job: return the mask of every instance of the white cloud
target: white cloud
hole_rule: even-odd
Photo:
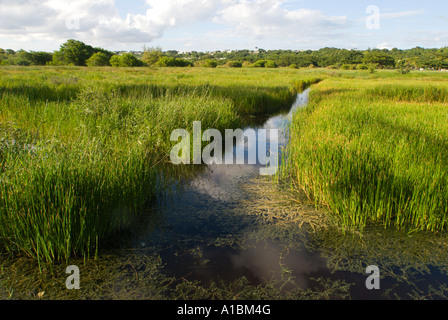
[[[318,10],[299,9],[295,10],[286,10],[281,7],[282,1],[272,0],[255,0],[251,1],[241,0],[232,3],[220,11],[215,19],[216,22],[220,22],[233,28],[238,34],[246,36],[259,38],[268,37],[299,38],[305,35],[315,35],[324,31],[330,33],[336,29],[347,27],[349,23],[347,17],[341,16],[331,17]]]
[[[376,46],[377,49],[388,49],[390,50],[394,48],[394,46],[386,42],[384,43],[382,43]]]
[[[337,31],[350,27],[351,21],[346,16],[330,16],[319,10],[297,9],[287,9],[283,6],[289,0],[145,0],[147,8],[140,13],[123,15],[116,9],[114,0],[99,0],[94,2],[87,0],[64,1],[60,0],[19,0],[13,1],[0,0],[0,40],[8,39],[12,43],[22,42],[26,45],[39,42],[57,44],[56,49],[66,40],[71,38],[80,40],[95,46],[111,47],[142,45],[161,38],[169,30],[191,26],[196,23],[213,22],[218,26],[212,30],[204,30],[204,38],[212,34],[215,40],[228,41],[232,38],[244,39],[248,43],[268,40],[274,43],[281,39],[290,39],[291,43],[298,41],[306,43],[337,37]]]
[[[143,14],[128,14],[122,19],[114,5],[114,0],[101,0],[93,2],[88,0],[63,1],[59,0],[26,0],[10,1],[0,0],[0,38],[19,39],[26,41],[49,39],[60,41],[70,38],[99,43],[145,43],[161,37],[166,30],[170,28],[182,26],[213,17],[222,0],[147,0],[148,9]]]
[[[181,26],[199,21],[203,21],[212,18],[215,14],[217,9],[223,1],[221,0],[166,0],[162,1],[158,0],[146,0],[146,2],[150,7],[146,12],[145,19],[154,25],[165,27],[169,26],[170,27]]]
[[[422,10],[416,10],[414,11],[407,11],[388,13],[384,13],[380,14],[380,17],[383,19],[392,19],[410,16],[420,15],[424,13],[424,11]]]
[[[107,18],[118,16],[118,12],[114,7],[114,0],[101,0],[96,2],[92,2],[87,0],[65,1],[55,0],[21,0],[16,2],[12,2],[4,1],[0,2],[0,37],[15,39],[19,36],[25,41],[54,39],[52,40],[59,40],[81,36],[85,38],[91,39],[94,34],[95,29]],[[80,22],[73,25],[73,21]]]
[[[269,41],[273,46],[280,39],[294,43],[300,42],[305,43],[317,42],[324,39],[327,40],[332,38],[341,30],[351,26],[351,21],[345,16],[330,16],[318,10],[299,9],[287,10],[281,6],[287,1],[267,0],[240,0],[238,1],[233,1],[219,11],[214,21],[227,26],[227,30],[222,32],[233,37],[245,38],[249,42],[254,41],[259,43],[264,46],[263,41]]]
[[[35,27],[39,27],[46,24],[48,22],[48,18],[56,13],[53,9],[43,5],[38,1],[30,1],[23,0],[19,1],[0,1],[0,30],[8,32],[24,33],[28,28]]]

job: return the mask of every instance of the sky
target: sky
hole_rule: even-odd
[[[448,0],[442,0],[356,0],[209,0],[70,0],[0,0],[0,48],[6,49],[51,52],[57,50],[67,39],[76,39],[90,45],[111,50],[140,51],[144,48],[159,47],[163,50],[194,51],[240,50],[262,48],[266,50],[315,50],[326,47],[353,49],[384,48],[410,49],[418,46],[426,48],[440,48],[448,45]]]

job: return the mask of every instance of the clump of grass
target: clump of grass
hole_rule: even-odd
[[[130,225],[141,207],[156,192],[154,162],[135,151],[120,157],[104,154],[94,146],[88,155],[85,148],[77,151],[67,150],[54,151],[58,146],[50,144],[40,149],[36,154],[23,157],[9,168],[8,173],[4,175],[0,192],[1,200],[1,213],[2,247],[12,252],[20,251],[31,257],[47,261],[66,259],[75,254],[88,257],[94,255],[99,243],[103,243],[116,233]]]

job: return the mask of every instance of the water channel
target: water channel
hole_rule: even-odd
[[[12,262],[2,270],[9,268],[10,281],[21,284],[26,292],[22,297],[32,298],[44,291],[47,298],[86,299],[171,299],[169,288],[175,288],[175,295],[185,299],[205,298],[300,299],[448,299],[448,263],[446,257],[448,247],[446,236],[423,233],[404,233],[373,226],[361,234],[342,232],[331,220],[326,208],[318,208],[305,196],[284,190],[268,177],[260,176],[261,163],[247,164],[187,166],[188,176],[146,208],[140,223],[117,245],[102,253],[96,261],[72,261],[71,264],[80,264],[83,290],[69,292],[63,285],[65,265],[56,266],[53,271],[25,279],[16,279],[32,272],[31,261]],[[300,94],[289,112],[271,117],[252,129],[278,129],[280,155],[287,143],[289,122],[297,109],[306,107],[309,90]],[[380,271],[379,288],[369,289],[366,284],[371,274],[366,273],[366,267],[376,265]],[[7,284],[0,283],[0,295],[6,298],[11,291]],[[242,148],[247,152],[247,142],[234,148]],[[269,140],[259,142],[269,145]]]
[[[444,236],[421,234],[406,234],[373,226],[362,235],[349,235],[330,227],[325,227],[328,214],[325,210],[318,210],[309,199],[289,195],[276,187],[275,183],[260,175],[261,164],[246,164],[210,165],[202,172],[186,183],[180,192],[176,193],[167,201],[151,208],[151,216],[163,217],[155,231],[134,239],[134,246],[143,248],[148,246],[157,249],[164,263],[164,273],[188,281],[199,281],[203,284],[221,280],[230,282],[243,277],[252,285],[263,285],[274,283],[289,290],[295,287],[312,292],[327,291],[319,297],[329,298],[372,299],[406,299],[424,297],[445,299],[447,275]],[[279,134],[278,147],[281,155],[287,143],[289,123],[297,109],[307,107],[309,89],[298,95],[289,112],[271,117],[252,129],[278,129]],[[366,282],[370,275],[365,269],[371,265],[378,266],[380,273],[380,289],[367,289]],[[236,148],[243,147],[247,155],[247,140],[245,145],[237,145],[232,152],[236,154]],[[269,139],[260,142],[269,146]],[[318,228],[319,232],[309,232]]]

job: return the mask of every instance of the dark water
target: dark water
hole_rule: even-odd
[[[260,220],[258,216],[251,214],[251,206],[241,206],[244,201],[252,202],[255,209],[258,199],[243,188],[260,178],[261,163],[251,164],[203,165],[197,174],[167,199],[149,210],[149,215],[161,217],[157,227],[134,238],[134,246],[139,248],[156,247],[162,258],[165,274],[190,281],[198,280],[204,283],[221,280],[230,281],[243,277],[249,280],[251,284],[260,285],[284,279],[285,274],[293,280],[285,288],[297,286],[303,289],[319,290],[315,279],[326,279],[336,285],[350,284],[350,290],[348,295],[349,299],[413,299],[422,297],[444,299],[448,291],[444,288],[448,281],[444,256],[437,253],[425,257],[418,251],[427,250],[419,247],[424,242],[405,235],[374,231],[347,247],[333,243],[336,238],[341,241],[340,233],[325,232],[317,237],[317,241],[311,239],[307,232],[292,223],[290,227],[279,229],[275,226]],[[308,90],[298,96],[289,113],[274,116],[266,120],[263,124],[252,129],[279,129],[278,145],[280,155],[288,140],[288,126],[296,109],[307,106]],[[365,285],[369,275],[364,271],[368,265],[377,265],[380,269],[380,289],[369,291]],[[343,234],[342,243],[351,243],[353,236]],[[232,149],[243,148],[247,157],[247,141]],[[270,145],[269,138],[258,142]],[[435,240],[429,240],[426,245],[431,247]],[[375,243],[370,249],[368,241]],[[197,170],[193,165],[186,169]]]

